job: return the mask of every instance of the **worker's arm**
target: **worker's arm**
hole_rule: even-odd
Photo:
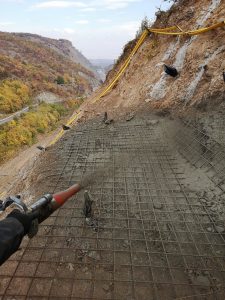
[[[24,227],[17,219],[10,217],[4,220],[0,221],[0,265],[4,263],[13,253],[17,251],[21,243],[22,239],[24,236]]]
[[[11,212],[7,217],[7,218],[1,221],[0,222],[0,265],[4,263],[13,253],[17,251],[20,245],[23,238],[28,232],[31,225],[32,219],[32,218],[16,209]]]

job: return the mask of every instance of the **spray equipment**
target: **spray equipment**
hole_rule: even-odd
[[[46,219],[59,208],[65,204],[68,200],[82,189],[82,185],[78,183],[65,190],[54,194],[47,194],[42,197],[30,206],[29,207],[22,201],[20,196],[18,195],[14,197],[9,197],[5,200],[0,202],[0,220],[4,219],[12,210],[17,209],[22,212],[26,214],[32,214],[33,220],[32,225],[28,234],[29,238],[31,238],[37,234],[38,230],[38,224],[42,223]]]

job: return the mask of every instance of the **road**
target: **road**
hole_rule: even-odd
[[[26,107],[19,111],[5,118],[0,120],[0,125],[2,125],[11,121],[15,118],[13,117],[19,117],[21,114],[29,111],[29,106]]]

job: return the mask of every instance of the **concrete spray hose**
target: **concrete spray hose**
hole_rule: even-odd
[[[81,184],[77,183],[65,190],[54,194],[47,194],[28,207],[21,199],[20,195],[13,197],[9,197],[4,201],[0,205],[0,220],[5,218],[13,209],[18,209],[22,212],[32,216],[33,222],[32,220],[32,225],[28,233],[28,237],[31,238],[37,234],[38,230],[38,224],[42,223],[45,220],[51,215],[58,209],[64,205],[69,199],[77,193],[83,188]]]

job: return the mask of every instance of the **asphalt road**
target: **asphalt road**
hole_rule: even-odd
[[[14,117],[19,117],[21,114],[29,111],[29,107],[28,106],[19,111],[5,118],[0,120],[0,125],[2,125],[11,121],[11,119],[12,121]]]

